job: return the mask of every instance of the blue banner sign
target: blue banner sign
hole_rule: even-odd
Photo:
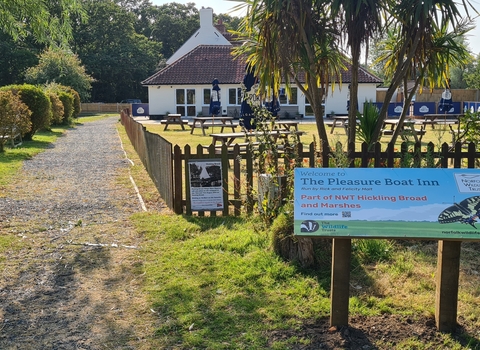
[[[404,238],[458,240],[480,240],[480,169],[448,169],[350,168],[346,169],[336,168],[296,168],[294,184],[294,229],[296,235],[303,236],[362,238]]]
[[[132,107],[132,116],[149,116],[149,104],[147,103],[136,103],[131,105]]]

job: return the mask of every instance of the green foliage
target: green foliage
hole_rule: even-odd
[[[25,74],[26,82],[33,84],[45,84],[53,82],[70,87],[78,92],[82,100],[89,100],[91,85],[93,78],[85,72],[85,68],[81,63],[79,57],[68,50],[52,49],[48,49],[41,54],[39,64],[28,69]]]
[[[60,123],[67,125],[71,124],[74,117],[77,117],[80,110],[80,101],[78,93],[70,87],[55,83],[51,83],[46,86],[46,90],[52,92],[56,94],[60,100],[63,106],[64,112],[60,121]]]
[[[135,33],[135,26],[137,19],[134,13],[129,11],[115,2],[101,0],[103,1],[89,1],[84,4],[89,18],[88,23],[76,25],[74,32],[74,38],[72,50],[77,53],[82,62],[95,80],[92,84],[91,101],[108,102],[119,102],[127,98],[136,98],[147,99],[147,91],[141,84],[142,80],[154,73],[161,58],[159,54],[162,45],[146,36]],[[175,38],[184,34],[175,31],[170,27],[156,29],[153,34],[168,32],[168,36]],[[154,17],[153,21],[161,20],[162,16]]]
[[[370,145],[377,141],[373,139],[375,133],[375,129],[379,121],[379,111],[376,105],[371,101],[365,101],[363,108],[363,114],[357,113],[358,124],[356,125],[357,131],[357,137],[360,141],[365,142]]]
[[[471,65],[467,68],[464,74],[464,78],[469,89],[480,89],[480,53],[473,61]]]
[[[389,261],[392,257],[394,246],[389,240],[383,239],[357,239],[352,242],[353,246],[352,249],[354,253],[358,258],[361,263],[366,264],[372,264],[380,262],[384,262]]]
[[[459,128],[460,132],[457,136],[457,142],[473,142],[477,144],[480,142],[480,112],[476,111],[475,112],[467,111],[465,114],[459,117],[460,126]]]
[[[41,1],[33,0],[9,0],[3,1],[0,5],[0,27],[3,32],[11,36],[16,40],[32,35],[36,41],[40,42],[62,44],[66,44],[71,35],[71,17],[77,16],[80,21],[84,15],[82,8],[81,2],[74,0]]]
[[[50,100],[51,104],[52,115],[51,122],[52,125],[57,125],[61,123],[63,119],[64,113],[64,106],[58,95],[56,93],[47,90],[46,92]]]
[[[26,104],[32,113],[30,117],[31,121],[31,129],[24,136],[25,140],[32,140],[34,134],[41,129],[50,127],[51,107],[50,100],[43,90],[39,87],[27,84],[21,85],[11,85],[0,88],[3,91],[11,91],[19,96],[22,102]]]
[[[31,123],[30,118],[31,112],[26,105],[20,100],[19,96],[10,91],[0,91],[0,152],[4,152],[4,146],[8,139],[8,137],[12,137],[19,133],[23,135],[31,129]]]

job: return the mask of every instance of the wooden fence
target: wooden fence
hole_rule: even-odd
[[[240,215],[243,210],[248,213],[252,213],[256,199],[253,189],[258,171],[254,164],[254,153],[252,149],[241,148],[238,144],[233,147],[223,146],[220,150],[212,145],[207,149],[199,145],[195,147],[173,145],[159,135],[148,132],[143,126],[128,115],[128,110],[121,112],[121,119],[131,142],[165,202],[175,213],[193,215],[186,169],[189,160],[213,159],[220,160],[222,167],[224,209],[217,211],[208,211],[210,216],[221,215]],[[391,143],[382,151],[380,142],[370,151],[366,144],[362,144],[360,151],[355,149],[355,144],[349,144],[347,152],[325,149],[319,151],[314,143],[305,146],[300,143],[291,148],[289,152],[283,152],[279,161],[279,167],[285,171],[294,166],[311,167],[339,167],[348,162],[349,167],[409,167],[416,168],[425,167],[434,168],[463,167],[474,168],[479,167],[480,154],[473,143],[466,145],[458,143],[452,147],[445,143],[436,149],[432,142],[427,145],[403,143],[398,151]],[[207,212],[197,211],[198,215],[203,216]]]

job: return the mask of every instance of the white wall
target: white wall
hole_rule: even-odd
[[[203,104],[203,90],[212,88],[211,84],[193,86],[185,85],[157,86],[148,86],[149,104],[150,115],[157,115],[164,114],[167,112],[176,113],[176,89],[195,89],[195,104],[197,113],[202,111],[202,106],[206,106],[209,104]],[[326,105],[325,109],[327,115],[333,111],[337,114],[348,114],[347,107],[348,85],[344,84],[341,90],[337,84],[333,94],[330,89],[326,101]],[[362,111],[365,100],[376,102],[376,84],[361,84],[358,93],[359,110]],[[233,85],[221,84],[221,100],[222,110],[225,110],[228,105],[228,90],[231,88],[237,89],[241,85]],[[305,115],[304,95],[299,90],[298,99],[298,108],[300,113]]]

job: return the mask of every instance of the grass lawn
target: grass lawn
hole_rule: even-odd
[[[190,127],[183,130],[177,125],[171,125],[168,130],[164,131],[164,126],[159,123],[146,123],[145,126],[148,131],[158,134],[166,139],[174,145],[178,145],[182,147],[187,144],[193,147],[199,145],[209,145],[213,139],[209,135],[212,133],[220,133],[220,127],[210,128],[206,130],[206,136],[202,135],[201,130],[195,129],[194,134],[190,134]],[[429,142],[433,142],[436,147],[444,142],[451,143],[451,135],[447,126],[437,126],[433,130],[429,125],[422,139],[422,145],[426,146]],[[316,125],[313,121],[311,122],[302,122],[299,126],[299,130],[306,132],[300,139],[305,144],[309,144],[315,140],[318,141],[318,135]],[[341,127],[335,127],[333,134],[330,134],[331,127],[326,126],[330,144],[333,145],[338,141],[345,145],[347,140],[345,130]],[[386,135],[381,137],[382,148],[386,146],[391,139],[391,136]],[[398,137],[397,145],[401,145],[402,139]],[[357,142],[357,149],[359,149],[361,142]],[[223,132],[231,132],[227,127]],[[413,137],[410,137],[408,141],[413,141]]]

